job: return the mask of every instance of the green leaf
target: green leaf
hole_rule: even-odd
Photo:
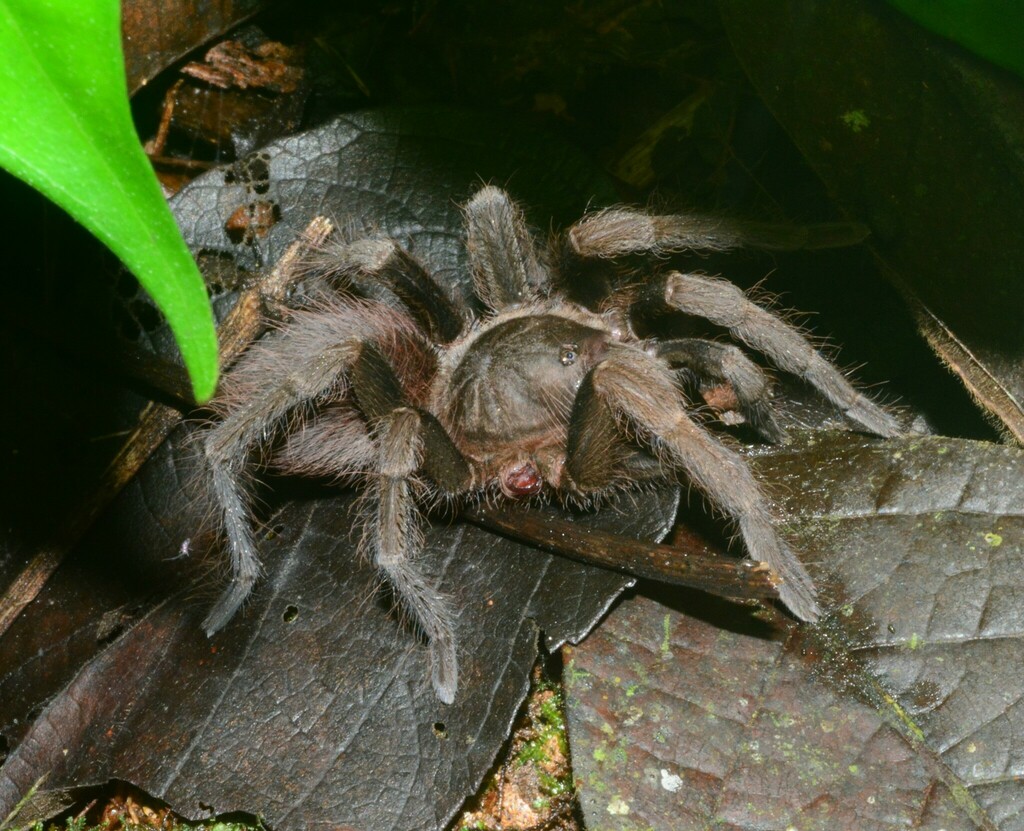
[[[891,4],[930,30],[951,39],[979,55],[1017,74],[1024,78],[1024,20],[1018,0],[896,0],[890,0]]]
[[[181,350],[198,401],[209,399],[216,385],[216,335],[203,281],[168,209],[152,169],[138,142],[128,105],[117,0],[0,0],[0,164],[60,205],[102,241],[131,269],[165,314]]]

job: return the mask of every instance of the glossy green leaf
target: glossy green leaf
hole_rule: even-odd
[[[951,39],[979,55],[1024,77],[1024,51],[1021,47],[1024,37],[1024,16],[1017,0],[913,0],[890,0],[891,4],[930,30]]]
[[[118,0],[0,0],[0,164],[65,209],[102,241],[132,270],[165,314],[177,339],[198,400],[208,399],[216,386],[216,335],[203,281],[170,213],[151,168],[139,144],[130,116],[120,39]]]

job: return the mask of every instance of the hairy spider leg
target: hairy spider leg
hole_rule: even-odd
[[[539,299],[547,290],[549,278],[539,259],[533,237],[528,228],[521,209],[504,191],[492,186],[486,186],[476,193],[464,207],[467,235],[467,247],[477,295],[490,309],[498,311],[509,306]]]
[[[261,569],[250,518],[250,500],[244,485],[249,456],[273,435],[295,407],[323,395],[344,383],[344,372],[358,353],[360,341],[356,338],[317,344],[290,331],[278,336],[277,341],[280,351],[271,352],[265,348],[250,352],[231,378],[234,384],[251,379],[273,379],[257,381],[259,395],[247,396],[245,403],[227,410],[224,419],[209,430],[204,437],[204,454],[212,473],[213,490],[228,543],[232,574],[229,584],[203,622],[208,636],[223,628],[248,597],[260,575]],[[280,372],[282,366],[289,367],[288,371]]]
[[[803,226],[753,222],[723,217],[712,217],[695,214],[657,215],[630,208],[611,208],[589,214],[570,227],[566,235],[569,244],[578,255],[585,258],[613,258],[633,254],[661,255],[689,250],[704,251],[720,251],[743,247],[771,250],[821,249],[855,244],[866,238],[868,230],[863,224],[847,222],[824,223]]]
[[[800,561],[775,533],[770,507],[742,458],[716,441],[686,414],[686,406],[668,364],[635,348],[621,345],[592,370],[574,405],[566,468],[576,485],[587,490],[599,490],[611,469],[599,459],[602,445],[611,441],[611,428],[622,418],[643,433],[671,465],[683,471],[712,502],[736,522],[751,558],[765,562],[782,580],[778,596],[797,617],[814,622],[820,614],[812,580]],[[601,436],[596,441],[589,434],[593,429]]]
[[[764,371],[754,363],[735,345],[696,338],[659,341],[654,348],[654,353],[674,367],[687,369],[703,384],[709,381],[729,384],[735,393],[740,411],[750,424],[768,440],[775,443],[785,443],[788,439],[787,433],[778,421],[771,403],[770,384]]]
[[[373,515],[368,518],[363,543],[375,565],[383,572],[400,606],[407,611],[429,641],[432,684],[440,701],[451,704],[457,688],[458,672],[454,616],[446,598],[422,572],[418,560],[423,542],[415,479],[420,469],[445,492],[453,494],[466,490],[472,483],[472,470],[433,415],[408,405],[396,374],[379,350],[371,344],[365,344],[349,375],[359,407],[371,424],[378,449],[375,483],[370,485],[370,495],[374,504]]]
[[[371,437],[365,421],[349,401],[324,407],[300,422],[295,430],[284,434],[281,447],[276,449],[271,462],[276,469],[286,475],[320,477],[340,482],[348,481],[369,469],[376,456],[376,446]]]
[[[311,274],[327,281],[337,280],[342,288],[347,288],[360,296],[380,302],[409,316],[437,343],[448,343],[460,335],[465,323],[462,315],[422,264],[393,239],[368,239],[349,242],[332,237],[310,257],[305,266]]]
[[[659,298],[670,308],[703,318],[728,330],[735,338],[762,353],[781,369],[804,379],[820,392],[849,418],[871,432],[884,437],[900,436],[903,431],[895,419],[854,388],[841,372],[817,352],[796,328],[749,300],[738,287],[726,281],[701,275],[672,272],[662,276],[650,286],[650,296]]]

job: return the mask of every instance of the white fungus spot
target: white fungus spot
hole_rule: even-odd
[[[683,782],[682,778],[677,774],[672,773],[666,769],[660,769],[661,781],[661,787],[665,790],[674,793],[678,792],[682,786]]]

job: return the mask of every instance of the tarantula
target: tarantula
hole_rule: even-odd
[[[729,282],[697,274],[655,273],[643,287],[617,291],[597,310],[569,298],[565,273],[606,258],[750,245],[794,248],[797,241],[755,225],[744,226],[689,216],[657,216],[624,207],[589,214],[540,250],[518,205],[497,187],[481,188],[464,207],[468,258],[482,315],[451,299],[411,255],[389,238],[333,242],[319,260],[346,291],[323,294],[247,352],[225,380],[215,406],[221,417],[204,435],[203,446],[231,559],[232,579],[203,624],[210,634],[221,628],[245,601],[260,573],[246,483],[251,459],[260,449],[285,473],[355,479],[364,487],[365,532],[362,546],[428,641],[433,687],[443,703],[454,700],[458,674],[452,608],[420,568],[421,507],[431,500],[490,495],[515,499],[543,494],[586,505],[632,483],[683,474],[736,524],[750,557],[765,563],[780,577],[780,598],[797,617],[810,621],[820,615],[811,576],[773,529],[771,506],[742,459],[692,419],[678,376],[682,371],[700,382],[729,385],[745,418],[770,441],[785,438],[770,403],[768,378],[737,346],[703,339],[642,339],[632,324],[635,314],[658,307],[705,318],[765,355],[780,369],[803,377],[858,425],[883,437],[899,434],[898,422],[864,396],[792,326],[754,303]]]

